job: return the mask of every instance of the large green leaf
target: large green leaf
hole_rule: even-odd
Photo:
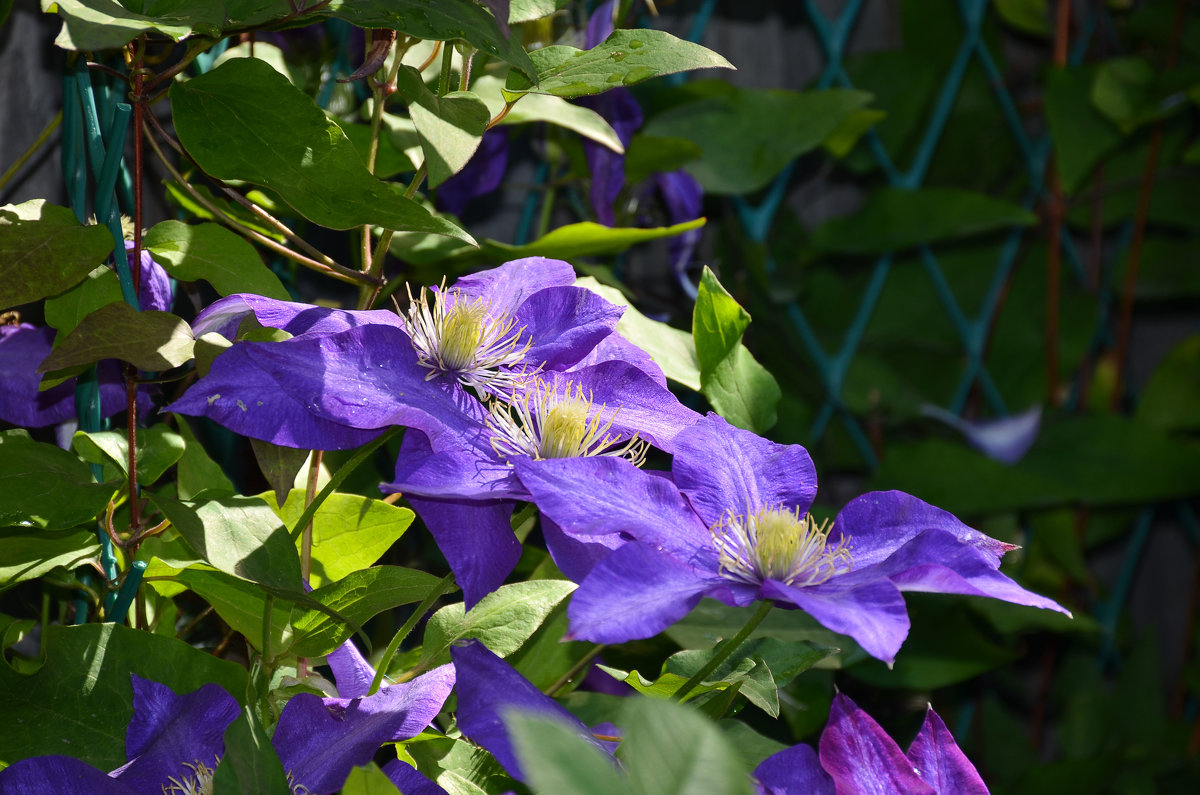
[[[183,364],[191,359],[194,342],[189,324],[178,317],[169,313],[150,310],[139,312],[122,301],[105,305],[85,317],[55,348],[39,367],[39,372],[47,372],[88,365],[111,358],[129,362],[141,370],[156,371],[166,370]]]
[[[262,499],[238,496],[223,496],[194,503],[187,503],[156,495],[151,498],[199,556],[218,570],[244,580],[286,590],[299,590],[301,581],[299,555],[285,527],[269,506]]]
[[[808,92],[738,89],[724,83],[704,83],[690,89],[707,97],[673,107],[649,120],[642,132],[646,135],[690,140],[700,147],[704,156],[684,166],[709,193],[730,194],[748,193],[763,187],[786,165],[802,154],[816,148],[839,129],[844,119],[870,101],[872,95],[859,91],[834,89]]]
[[[57,296],[47,299],[44,306],[44,313],[47,324],[57,330],[62,339],[84,319],[87,315],[105,305],[123,300],[119,280],[115,272],[109,267],[102,265],[92,270],[83,281]]]
[[[510,38],[503,33],[495,18],[471,0],[335,0],[328,7],[329,12],[360,27],[393,29],[419,39],[446,41],[453,39],[463,40],[473,47],[509,63],[531,78],[536,74],[535,66],[520,45],[520,35]]]
[[[401,795],[400,791],[374,762],[369,762],[366,766],[353,768],[341,790],[342,795]]]
[[[699,391],[701,387],[700,371],[695,347],[691,334],[647,317],[630,304],[627,298],[615,288],[602,285],[592,277],[577,278],[576,284],[588,288],[613,303],[627,307],[616,329],[626,339],[643,348],[663,371],[666,377],[695,391]]]
[[[38,528],[0,528],[0,591],[14,584],[39,577],[57,567],[72,569],[99,555],[100,548],[95,532],[83,529],[45,530]]]
[[[46,663],[33,675],[16,674],[8,665],[0,665],[0,691],[5,694],[5,720],[0,723],[0,761],[10,763],[33,756],[65,753],[108,771],[126,762],[125,731],[133,713],[131,673],[166,685],[178,693],[189,693],[211,682],[219,685],[240,701],[246,691],[246,672],[241,666],[222,660],[177,640],[111,623],[72,626],[49,625],[44,632]]]
[[[408,110],[419,135],[427,169],[430,188],[436,187],[465,166],[475,152],[490,119],[489,109],[480,98],[469,92],[455,92],[439,97],[427,88],[420,73],[414,67],[402,66],[397,75],[397,90],[408,105]]]
[[[360,495],[333,493],[323,502],[314,518],[310,584],[318,588],[322,583],[340,580],[350,573],[373,565],[409,527],[414,517],[412,510]],[[305,509],[305,492],[298,489],[290,492],[283,506],[279,508],[271,492],[261,495],[288,527],[293,527]]]
[[[261,795],[292,795],[293,790],[269,735],[255,716],[253,709],[247,706],[243,708],[240,716],[226,729],[224,736],[225,752],[217,765],[212,784],[214,791],[248,793],[257,793]]]
[[[790,642],[768,637],[759,637],[747,640],[710,674],[706,681],[726,681],[731,684],[742,681],[740,692],[773,717],[778,717],[778,689],[785,686],[795,677],[836,652],[833,648],[819,646],[809,641]],[[718,649],[707,650],[685,650],[672,655],[663,665],[663,674],[675,674],[686,679],[691,677],[710,661]],[[747,661],[754,663],[753,667],[742,671]]]
[[[40,198],[19,204],[0,206],[0,300],[5,308],[35,301],[60,292],[84,280],[113,251],[113,239],[107,229],[101,226],[80,224],[70,209],[50,204]]]
[[[527,782],[535,793],[550,795],[569,793],[576,795],[619,795],[630,791],[610,758],[592,743],[581,737],[568,724],[557,718],[514,709],[502,717],[512,738],[513,748],[520,762]]]
[[[234,486],[215,461],[210,457],[193,432],[186,418],[177,415],[179,432],[185,441],[185,449],[177,465],[177,480],[178,496],[184,500],[192,500],[202,492],[232,494],[236,491]]]
[[[250,439],[251,446],[260,470],[272,488],[274,500],[267,500],[274,507],[288,500],[288,495],[295,486],[297,477],[310,457],[312,451],[277,445],[257,439]],[[290,526],[294,526],[294,519],[300,517],[298,512],[292,521],[286,523]]]
[[[719,792],[728,795],[749,795],[752,791],[751,780],[736,753],[713,723],[689,707],[672,702],[647,699],[630,699],[622,711],[619,723],[625,732],[618,754],[627,768],[630,792],[640,795],[706,795]]]
[[[290,10],[287,0],[188,0],[184,2],[164,2],[153,4],[146,14],[136,12],[114,0],[42,0],[43,11],[56,11],[65,23],[54,43],[66,49],[91,51],[121,47],[143,32],[158,32],[177,41],[194,34],[218,39],[222,29],[236,27],[237,21],[260,22],[287,15]]]
[[[183,437],[171,431],[166,425],[160,424],[145,428],[139,428],[137,436],[137,466],[139,483],[149,485],[155,482],[183,455],[185,444]],[[108,431],[87,432],[76,431],[72,444],[73,449],[87,462],[104,465],[103,476],[105,480],[121,480],[128,476],[128,443],[126,432]]]
[[[430,617],[425,630],[421,667],[427,667],[449,661],[449,646],[458,639],[477,638],[498,656],[506,656],[516,651],[541,625],[557,605],[575,589],[576,584],[561,580],[538,580],[504,585],[482,599],[468,613],[462,603],[447,605]]]
[[[554,45],[533,51],[530,56],[536,68],[537,80],[531,80],[519,73],[511,73],[505,87],[505,96],[510,102],[526,92],[544,93],[569,98],[601,93],[615,87],[633,85],[655,77],[690,70],[710,68],[734,68],[725,58],[699,45],[679,39],[665,32],[648,29],[617,29],[597,46],[585,51],[562,45]]]
[[[116,484],[94,483],[90,468],[72,454],[53,445],[33,441],[24,430],[0,432],[0,526],[19,525],[53,530],[67,528],[92,520],[104,509],[116,489]]]
[[[1064,191],[1072,194],[1101,158],[1120,143],[1121,137],[1116,128],[1098,112],[1089,97],[1092,76],[1090,70],[1051,68],[1046,77],[1046,116],[1054,146],[1055,163]]]
[[[170,220],[158,223],[146,233],[143,244],[171,276],[182,281],[206,280],[222,296],[240,292],[253,293],[281,300],[289,300],[290,296],[278,278],[264,263],[253,247],[239,236],[214,223],[204,223],[192,225]]]
[[[593,110],[572,103],[560,97],[546,94],[527,94],[513,106],[500,123],[504,125],[516,125],[537,122],[545,122],[566,128],[618,152],[623,152],[624,148],[616,132],[606,120]],[[503,81],[498,77],[486,74],[472,81],[471,92],[484,101],[493,117],[499,114],[506,104],[502,94]]]
[[[750,321],[750,316],[720,284],[710,269],[704,268],[693,314],[693,335],[700,369],[701,389],[715,410],[736,426],[761,433],[773,426],[777,420],[776,407],[782,394],[776,381],[741,344],[742,336]]]
[[[1194,335],[1176,346],[1160,364],[1144,390],[1138,405],[1137,418],[1139,422],[1162,431],[1193,430],[1200,428],[1200,335]]]
[[[1018,205],[978,193],[950,188],[925,188],[913,191],[885,188],[870,194],[865,206],[852,216],[827,221],[812,232],[812,247],[822,251],[855,254],[875,254],[1017,226],[1030,226],[1036,222],[1036,216]]]
[[[339,128],[309,98],[268,65],[256,59],[234,59],[201,76],[172,86],[170,93],[176,131],[189,153],[205,171],[219,178],[243,180],[271,189],[305,218],[336,230],[371,224],[394,229],[445,235],[474,243],[469,234],[447,220],[430,215],[423,207],[402,195],[403,187],[379,180],[367,171],[357,151]]]

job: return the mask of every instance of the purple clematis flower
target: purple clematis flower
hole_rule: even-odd
[[[486,195],[496,190],[502,182],[508,164],[508,130],[504,127],[494,127],[484,133],[478,149],[462,170],[445,181],[437,188],[435,200],[438,207],[460,217],[472,200]]]
[[[565,731],[573,731],[611,756],[617,743],[599,740],[587,726],[551,698],[543,693],[508,664],[475,639],[450,648],[450,652],[459,675],[457,723],[464,735],[490,752],[513,778],[523,781],[524,775],[504,721],[510,712],[519,711],[553,719],[562,725]],[[609,723],[596,727],[610,737],[615,730]]]
[[[926,404],[921,407],[921,414],[935,419],[961,432],[971,446],[988,457],[1003,464],[1012,465],[1018,462],[1036,442],[1040,429],[1042,406],[1036,405],[1022,413],[989,420],[965,420],[940,407]]]
[[[0,795],[47,795],[68,792],[89,792],[104,795],[159,795],[164,792],[205,792],[224,750],[224,732],[241,712],[236,700],[216,684],[209,684],[192,693],[179,695],[164,685],[132,675],[134,715],[126,732],[127,763],[107,774],[79,760],[63,756],[43,756],[21,760],[0,772]],[[407,683],[383,687],[375,695],[346,698],[322,698],[305,692],[292,697],[283,710],[272,741],[295,792],[316,795],[335,792],[343,784],[351,769],[367,763],[383,743],[413,738],[437,715],[455,683],[454,670],[447,664]]]
[[[1001,555],[1014,548],[968,527],[951,515],[902,492],[873,492],[851,501],[831,524],[819,524],[807,513],[816,492],[816,473],[810,458],[801,445],[777,445],[710,415],[674,437],[675,455],[670,479],[641,471],[614,457],[534,461],[517,457],[512,464],[542,513],[574,537],[623,533],[634,539],[616,549],[593,568],[574,595],[568,610],[572,636],[600,643],[617,643],[655,635],[689,612],[705,595],[738,607],[766,599],[780,606],[803,609],[830,630],[851,636],[871,655],[890,664],[908,633],[909,621],[901,590],[988,596],[1015,603],[1068,612],[1056,603],[1026,590],[998,571]]]
[[[986,795],[988,790],[972,764],[958,747],[944,723],[931,707],[927,711],[925,722],[906,755],[876,722],[843,694],[837,693],[834,698],[828,722],[819,741],[819,755],[810,746],[802,744],[778,752],[761,763],[754,773],[759,795],[875,795],[879,793],[905,793],[909,795]]]

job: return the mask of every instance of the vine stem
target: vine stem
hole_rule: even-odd
[[[592,649],[582,658],[578,661],[566,672],[547,688],[543,691],[546,695],[552,697],[582,671],[590,665],[594,660],[607,646],[606,644],[598,644]]]
[[[720,666],[736,649],[740,647],[765,618],[772,608],[772,602],[764,600],[759,605],[758,609],[737,634],[720,645],[711,660],[683,684],[680,689],[673,694],[672,699],[676,701],[681,701],[710,674]]]
[[[142,94],[144,83],[143,58],[147,39],[142,34],[134,45],[133,59],[130,65],[133,79],[134,113],[134,170],[133,181],[134,203],[133,211],[134,243],[129,271],[135,296],[140,292],[142,237],[144,159],[143,145],[145,106]],[[140,531],[140,500],[138,490],[137,463],[137,370],[132,364],[126,367],[128,468],[128,477],[131,538],[136,538]],[[124,145],[114,141],[111,146]]]
[[[311,558],[313,538],[313,529],[315,513],[305,525],[302,531],[301,562],[301,572],[303,580],[307,583],[311,569]],[[306,508],[314,501],[316,494],[316,489],[321,467],[323,451],[313,449],[310,460],[310,467],[306,487]]]
[[[290,537],[294,540],[300,537],[302,531],[312,520],[320,506],[331,493],[368,457],[377,449],[400,432],[400,427],[393,427],[376,439],[359,449],[351,459],[334,473],[324,488],[309,503],[290,532]]]
[[[454,589],[455,585],[454,577],[452,573],[442,578],[434,588],[420,604],[389,643],[377,668],[369,690],[368,695],[373,695],[380,689],[384,676],[401,644],[413,630],[417,623],[439,598]]]

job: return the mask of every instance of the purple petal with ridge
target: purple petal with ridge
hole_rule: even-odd
[[[626,534],[685,561],[716,571],[717,554],[707,528],[694,513],[684,498],[669,480],[638,469],[626,460],[608,456],[586,458],[552,459],[537,461],[524,457],[515,458],[512,465],[541,512],[568,534],[588,540],[590,536]]]
[[[482,422],[475,422],[472,428],[463,420],[453,433],[433,434],[446,448],[435,452],[428,435],[412,430],[406,433],[399,452],[393,481],[380,486],[385,493],[399,492],[409,496],[451,500],[527,499],[528,494],[511,468],[497,457],[489,444],[490,432]]]
[[[515,710],[555,719],[599,748],[605,749],[585,725],[552,699],[544,694],[509,665],[476,639],[449,648],[459,676],[457,722],[464,735],[490,752],[512,777],[523,781],[523,774],[504,722],[507,713]]]
[[[936,795],[932,787],[918,776],[898,746],[875,721],[841,692],[834,695],[828,722],[819,742],[819,756],[822,767],[834,780],[838,793],[855,793],[887,795],[898,793],[909,795]]]
[[[189,772],[185,764],[199,762],[215,768],[219,757],[224,753],[223,734],[240,712],[237,701],[216,683],[210,683],[191,693],[179,695],[165,685],[131,674],[134,713],[126,732],[126,751],[128,762],[112,772],[112,776],[139,792],[158,792],[168,784],[171,777],[179,778]]]
[[[336,650],[326,656],[326,663],[332,669],[339,696],[343,698],[355,698],[367,695],[376,672],[357,649],[352,640],[348,639]]]
[[[805,611],[826,628],[851,637],[870,655],[890,664],[908,634],[910,623],[903,597],[895,585],[886,579],[871,580],[864,582],[846,582],[844,577],[836,577],[824,584],[799,588],[769,579],[763,582],[761,591],[764,598],[789,603]]]
[[[485,132],[477,150],[464,168],[437,187],[435,201],[438,207],[456,216],[461,216],[471,201],[490,193],[500,186],[507,169],[508,155],[508,129],[504,127],[495,127]]]
[[[498,588],[513,570],[520,558],[522,547],[513,534],[510,522],[514,503],[510,501],[473,502],[416,498],[409,498],[410,504],[427,526],[455,575],[456,582],[462,590],[467,610],[485,596]]]
[[[454,288],[464,297],[471,299],[481,298],[488,303],[490,316],[514,315],[521,305],[538,291],[548,287],[573,285],[575,280],[574,268],[568,262],[541,257],[528,257],[511,261],[492,269],[462,277],[454,284]]]
[[[631,364],[644,372],[656,383],[663,388],[667,388],[667,382],[662,370],[647,352],[625,338],[618,331],[602,339],[593,349],[568,371],[574,371],[609,361],[621,361]]]
[[[922,501],[907,493],[896,491],[883,491],[864,494],[851,501],[839,513],[830,532],[830,538],[835,541],[844,536],[850,536],[849,546],[857,569],[881,562],[914,537],[927,530],[936,529],[948,532],[960,540],[982,550],[998,562],[1001,556],[1018,547],[994,539],[967,526],[951,514]]]
[[[91,795],[138,795],[149,790],[139,790],[122,783],[83,761],[70,757],[58,755],[46,755],[21,760],[0,771],[0,795],[62,795],[66,793],[87,793]]]
[[[615,222],[613,204],[625,183],[624,163],[625,157],[598,143],[584,139],[583,144],[591,178],[590,199],[599,223],[612,227]],[[575,102],[596,112],[608,122],[625,148],[629,146],[635,131],[642,126],[643,116],[640,106],[628,89],[618,87],[599,95],[577,98]]]
[[[585,49],[590,49],[596,46],[610,35],[614,31],[613,16],[615,0],[606,0],[597,6],[588,21],[585,34]]]
[[[322,698],[308,693],[296,694],[284,707],[272,741],[285,770],[314,795],[334,792],[343,785],[352,768],[366,764],[383,743],[410,739],[420,733],[440,711],[455,683],[454,666],[444,665],[408,682],[384,687],[372,696],[349,699]]]
[[[666,208],[669,222],[674,225],[701,217],[703,209],[703,191],[699,183],[683,169],[657,174],[654,179]],[[694,249],[701,240],[702,229],[694,229],[668,239],[668,248],[670,263],[676,273],[683,273],[691,262]]]
[[[389,762],[382,768],[383,772],[396,787],[400,789],[403,795],[449,795],[444,789],[412,767],[398,759]]]
[[[570,629],[569,638],[609,644],[651,637],[658,634],[690,612],[710,588],[722,582],[714,573],[688,565],[646,544],[634,541],[621,546],[594,567],[575,592],[568,607]]]
[[[140,258],[138,299],[140,310],[170,311],[173,300],[170,278],[164,269],[153,258],[149,251],[143,247]],[[134,246],[133,241],[125,241],[126,252],[131,252]]]
[[[921,778],[932,786],[936,792],[945,795],[988,795],[988,790],[974,766],[960,749],[942,720],[930,705],[921,729],[911,745],[906,756],[912,767],[916,769]]]
[[[441,418],[460,414],[461,388],[438,381],[427,381],[404,332],[390,326],[370,325],[328,335],[302,336],[279,342],[237,343],[215,360],[210,372],[167,409],[178,413],[209,417],[240,434],[286,446],[315,449],[344,449],[364,444],[390,425],[405,425],[428,430],[441,427]]]
[[[609,302],[593,292],[581,287],[568,286],[546,288],[531,295],[515,313],[516,325],[524,329],[521,335],[521,342],[532,340],[532,345],[526,354],[526,361],[547,370],[561,370],[575,364],[602,340],[614,332],[625,308]]]
[[[625,539],[617,534],[592,535],[585,538],[568,535],[555,523],[543,515],[541,521],[541,529],[549,552],[557,567],[572,581],[579,582],[583,580],[596,564],[608,556],[612,551],[625,543]]]
[[[342,310],[296,302],[282,301],[252,294],[235,294],[217,300],[198,315],[192,323],[194,336],[214,332],[232,340],[245,316],[253,315],[262,326],[281,329],[295,336],[306,334],[331,334],[366,325],[384,325],[404,330],[404,321],[391,310]]]
[[[808,744],[799,744],[775,753],[759,764],[754,773],[759,795],[836,795],[832,778],[821,768],[816,751]]]
[[[801,445],[783,445],[770,442],[751,432],[734,427],[718,415],[710,414],[681,432],[674,440],[675,454],[672,471],[676,485],[687,497],[703,521],[711,526],[730,513],[744,517],[764,508],[782,507],[807,512],[816,494],[817,482],[815,467],[807,451]]]

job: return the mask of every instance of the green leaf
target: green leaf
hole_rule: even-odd
[[[320,506],[314,518],[310,584],[316,587],[323,583],[340,580],[353,572],[371,566],[402,536],[415,517],[411,510],[375,499],[352,494],[332,493]],[[279,508],[274,495],[267,493],[260,496],[275,512],[288,528],[293,527],[305,509],[305,492],[298,489],[290,491],[283,506]]]
[[[1100,114],[1090,100],[1089,93],[1093,78],[1091,69],[1067,69],[1052,67],[1046,77],[1046,116],[1054,146],[1054,161],[1065,193],[1074,193],[1100,160],[1121,142],[1121,137],[1116,128]]]
[[[1049,0],[996,0],[995,7],[998,13],[1003,20],[1021,32],[1037,36],[1048,36],[1052,32],[1050,20]]]
[[[375,763],[370,762],[365,766],[352,769],[341,790],[341,795],[401,795],[400,791]]]
[[[0,526],[17,525],[55,530],[71,527],[94,519],[103,510],[116,490],[116,485],[94,482],[90,468],[73,455],[51,444],[35,442],[23,431],[0,432]]]
[[[189,423],[185,418],[179,417],[178,426],[180,434],[185,439],[185,450],[177,465],[177,480],[178,496],[184,500],[192,500],[202,493],[206,492],[212,497],[218,493],[233,494],[236,489],[217,463],[210,457],[191,430]]]
[[[573,131],[619,153],[625,151],[620,138],[607,121],[595,111],[572,103],[560,97],[543,94],[526,94],[509,111],[499,124],[506,125],[516,125],[537,122],[547,122]],[[471,91],[486,103],[491,116],[495,117],[503,110],[506,104],[502,94],[503,80],[499,77],[486,74],[472,81]]]
[[[736,426],[760,433],[774,425],[777,418],[776,407],[782,394],[775,380],[741,344],[742,336],[750,321],[750,316],[721,285],[711,270],[705,267],[693,313],[693,335],[699,364],[702,390],[715,410]]]
[[[626,181],[631,184],[638,184],[658,172],[668,172],[680,169],[703,154],[699,146],[688,139],[676,137],[658,137],[649,135],[635,134],[627,151],[624,166]]]
[[[405,153],[392,144],[391,136],[381,134],[379,138],[373,175],[381,179],[388,179],[402,173],[415,171],[416,167]],[[366,124],[358,124],[332,119],[337,122],[360,156],[365,167],[371,139],[371,127]]]
[[[699,391],[701,387],[700,371],[695,347],[691,334],[658,321],[650,319],[633,307],[621,292],[614,288],[602,285],[592,277],[581,277],[576,280],[576,284],[591,290],[610,302],[627,307],[617,327],[618,332],[627,339],[645,350],[663,371],[666,377],[695,391]]]
[[[265,265],[253,246],[234,233],[214,223],[186,224],[176,221],[165,221],[157,224],[146,233],[143,244],[171,276],[185,282],[205,280],[222,296],[243,292],[253,293],[281,300],[290,300],[290,295],[274,273]]]
[[[684,167],[701,183],[707,193],[728,194],[750,193],[765,186],[781,169],[800,155],[816,148],[839,129],[846,118],[869,102],[872,95],[860,91],[835,89],[802,92],[779,90],[747,90],[714,81],[688,87],[694,91],[711,95],[672,108],[650,119],[642,131],[645,135],[683,138],[698,144],[704,156]]]
[[[144,485],[153,484],[184,455],[185,443],[183,437],[171,431],[166,425],[160,424],[145,428],[139,428],[137,438],[137,466],[139,482]],[[107,431],[88,432],[76,431],[72,443],[73,448],[86,462],[104,465],[104,480],[116,480],[128,478],[128,444],[125,432]]]
[[[91,51],[118,48],[131,41],[142,32],[155,31],[179,42],[194,31],[216,38],[224,21],[224,4],[215,0],[198,0],[194,2],[172,4],[162,15],[151,16],[133,12],[113,0],[43,0],[43,10],[56,11],[63,20],[63,27],[55,41],[58,46],[70,50]]]
[[[212,784],[214,791],[224,792],[257,793],[264,795],[292,795],[292,788],[269,735],[257,719],[252,708],[248,706],[242,709],[242,713],[224,732],[225,752],[217,766]]]
[[[550,795],[569,793],[576,795],[617,795],[630,791],[610,758],[592,743],[580,736],[561,720],[541,714],[534,714],[514,709],[507,712],[503,717],[526,780],[535,793]]]
[[[630,86],[658,76],[704,68],[734,68],[724,57],[699,45],[679,39],[662,31],[647,29],[617,29],[596,47],[586,51],[562,45],[553,45],[536,50],[529,54],[536,68],[536,82],[519,73],[510,73],[504,92],[506,100],[512,101],[525,92],[541,93],[570,98],[600,93],[619,86]]]
[[[827,136],[823,143],[824,148],[837,158],[842,158],[848,155],[854,148],[863,135],[887,117],[886,111],[871,109],[856,109],[844,117],[836,129]]]
[[[63,338],[77,326],[82,319],[92,312],[108,304],[122,301],[123,297],[117,275],[111,268],[101,265],[91,271],[83,281],[60,295],[46,300],[44,307],[45,318],[48,325],[58,330],[58,337]]]
[[[1200,335],[1194,335],[1176,346],[1159,365],[1142,393],[1137,410],[1137,421],[1161,431],[1194,430],[1200,428]]]
[[[439,585],[440,579],[422,571],[395,566],[379,566],[353,572],[338,581],[324,585],[309,594],[313,599],[342,616],[346,621],[339,620],[325,611],[310,609],[292,614],[295,638],[288,651],[295,656],[315,657],[329,653],[346,640],[356,628],[380,613],[402,605],[420,602]]]
[[[531,78],[535,75],[535,66],[519,43],[520,35],[510,38],[503,33],[493,16],[471,0],[439,0],[432,2],[425,0],[336,0],[329,7],[333,15],[360,27],[392,29],[423,40],[448,41],[452,39],[461,39],[476,48],[510,64]]]
[[[73,569],[89,560],[98,557],[100,550],[95,531],[82,529],[49,530],[14,527],[0,529],[0,592],[14,584],[39,577],[58,567]]]
[[[235,59],[201,76],[171,86],[170,95],[177,133],[189,153],[206,172],[217,178],[243,180],[271,189],[303,216],[323,226],[343,230],[369,223],[391,229],[445,235],[473,243],[472,237],[449,221],[432,216],[417,203],[403,196],[403,187],[378,180],[366,170],[358,153],[336,123],[329,120],[314,102],[268,65],[255,59]]]
[[[147,576],[168,577],[204,599],[230,628],[244,636],[247,642],[260,651],[266,651],[263,636],[263,618],[271,595],[260,586],[219,571],[203,564],[191,565],[176,571],[171,566],[155,562],[147,570]],[[271,602],[270,633],[270,648],[273,659],[284,655],[294,642],[294,634],[291,623],[294,604],[286,598],[276,597]]]
[[[622,711],[620,724],[624,730],[624,738],[618,754],[628,770],[629,791],[641,795],[703,795],[718,792],[728,795],[749,795],[752,791],[749,775],[735,752],[716,726],[689,707],[668,701],[631,698]]]
[[[570,0],[510,0],[509,7],[509,24],[515,24],[540,19],[552,14],[557,10],[566,6]]]
[[[400,746],[410,754],[420,772],[432,780],[452,795],[494,795],[511,790],[512,781],[491,754],[466,740],[437,737],[432,739],[420,738]]]
[[[199,556],[217,569],[240,579],[282,589],[299,589],[301,580],[299,556],[286,529],[268,505],[261,499],[238,496],[223,496],[191,504],[152,494],[152,499]]]
[[[482,599],[468,613],[462,603],[448,605],[435,612],[426,625],[421,666],[428,667],[449,661],[449,646],[458,639],[477,638],[494,653],[502,657],[513,653],[538,629],[557,605],[577,587],[574,583],[560,580],[538,580],[504,585]]]
[[[1124,132],[1128,133],[1143,125],[1166,115],[1170,109],[1169,100],[1164,95],[1164,87],[1156,70],[1147,60],[1136,56],[1106,59],[1097,67],[1091,89],[1091,99],[1094,106]]]
[[[251,446],[262,473],[273,490],[274,502],[272,507],[286,501],[289,493],[295,485],[296,477],[311,455],[311,451],[276,445],[261,440],[251,439]],[[300,517],[298,512],[294,518]]]
[[[3,306],[10,307],[32,302],[63,291],[84,280],[113,250],[113,236],[102,226],[80,224],[70,209],[50,204],[40,198],[17,205],[0,206],[0,285],[3,289]]]
[[[240,665],[222,660],[175,639],[132,629],[113,623],[72,626],[48,625],[44,635],[46,662],[34,675],[21,675],[0,664],[0,692],[5,693],[5,720],[0,723],[0,760],[10,764],[24,758],[49,754],[67,754],[107,771],[125,763],[125,733],[133,712],[131,673],[166,685],[178,693],[188,693],[214,681],[239,700],[246,689],[246,672]]]
[[[138,312],[123,301],[106,305],[91,313],[80,322],[39,366],[38,372],[49,372],[98,362],[104,359],[113,358],[128,362],[141,370],[162,371],[184,364],[192,358],[193,339],[189,325],[180,318],[169,313],[150,310]]]
[[[465,166],[475,152],[490,119],[489,109],[480,98],[469,92],[454,92],[440,98],[427,88],[420,73],[414,67],[404,66],[398,72],[396,85],[399,93],[408,105],[408,111],[419,134],[427,168],[430,188],[435,188]]]
[[[927,188],[911,191],[892,188],[886,188],[871,193],[863,209],[851,216],[827,221],[812,232],[811,245],[820,251],[854,254],[880,254],[895,250],[1017,226],[1032,226],[1036,221],[1036,216],[1018,205],[975,192],[949,188]]]

